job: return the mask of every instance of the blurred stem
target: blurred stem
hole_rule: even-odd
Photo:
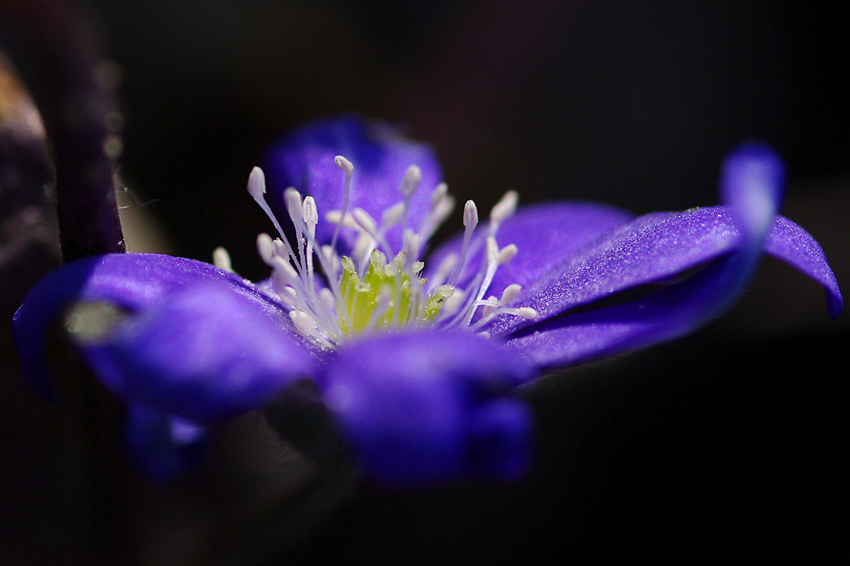
[[[0,42],[17,67],[40,112],[53,155],[59,236],[63,260],[69,262],[88,256],[125,250],[113,183],[114,159],[120,153],[121,141],[116,132],[121,122],[115,96],[119,75],[116,65],[101,55],[96,35],[77,7],[57,0],[0,0]],[[72,365],[64,370],[73,389],[68,396],[80,421],[82,453],[85,460],[90,516],[86,564],[115,564],[123,541],[121,515],[117,512],[122,492],[121,477],[116,466],[118,452],[114,425],[116,416],[113,403],[96,384],[81,365]]]
[[[55,169],[57,209],[63,261],[68,262],[91,255],[126,251],[116,203],[113,180],[114,158],[120,153],[121,141],[116,130],[120,122],[115,93],[120,77],[118,66],[100,54],[96,35],[78,11],[57,0],[0,0],[0,37],[9,36],[4,47],[15,62],[41,113],[52,148]]]

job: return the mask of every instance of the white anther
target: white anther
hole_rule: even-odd
[[[381,222],[381,226],[384,231],[396,225],[402,218],[404,214],[405,207],[403,202],[399,202],[384,211]]]
[[[510,261],[516,254],[518,250],[517,246],[513,244],[508,244],[510,245],[506,246],[499,251],[498,260],[499,265],[502,265]]]
[[[488,237],[486,241],[486,256],[488,264],[493,263],[498,263],[499,257],[499,250],[498,245],[494,237]]]
[[[360,265],[364,265],[373,246],[374,239],[368,234],[364,232],[359,232],[352,250],[352,258],[358,266]]]
[[[450,253],[439,263],[435,277],[437,278],[444,279],[447,277],[457,264],[458,259],[458,255],[454,253]]]
[[[539,313],[535,309],[528,307],[523,307],[515,310],[517,312],[513,313],[526,319],[533,319],[537,317]]]
[[[303,219],[307,227],[310,238],[315,238],[315,229],[318,222],[318,216],[316,204],[314,198],[311,196],[306,196],[303,202]]]
[[[303,207],[300,193],[294,188],[290,187],[285,190],[284,195],[284,199],[287,206],[287,210],[294,224],[298,226],[303,218]]]
[[[263,195],[266,191],[264,172],[258,167],[254,167],[249,175],[248,186],[247,188],[249,193],[257,202],[264,201]]]
[[[442,223],[451,213],[454,208],[455,200],[453,196],[449,195],[445,195],[437,204],[434,208],[432,213],[435,225],[443,224]]]
[[[399,187],[400,190],[406,200],[410,198],[417,190],[422,177],[420,168],[415,165],[411,165],[407,170]]]
[[[340,261],[339,257],[333,248],[329,245],[325,245],[321,247],[321,252],[328,266],[332,269],[333,273],[326,274],[329,278],[334,279],[336,274],[340,268]]]
[[[302,311],[296,310],[291,310],[289,315],[299,333],[306,337],[314,337],[317,335],[316,330],[316,322],[312,317]]]
[[[422,235],[423,241],[427,242],[440,225],[446,220],[453,210],[455,202],[455,199],[450,195],[443,195],[441,199],[436,205],[432,206],[429,212],[424,219],[420,227],[420,234]]]
[[[234,273],[232,266],[231,259],[226,249],[222,247],[219,247],[214,250],[213,255],[213,262],[216,267],[223,270],[227,272]]]
[[[343,219],[341,210],[331,210],[326,215],[326,220],[330,223],[339,225],[341,223],[345,228],[358,229],[359,227],[353,216],[348,212]]]
[[[350,185],[353,168],[353,164],[342,156],[337,156],[333,159],[335,164],[346,173],[344,187],[344,193],[343,206],[340,217],[344,220],[347,215],[347,211],[349,202],[350,190]],[[337,227],[335,228],[331,242],[331,247],[335,248],[340,229],[343,226],[337,222]]]
[[[330,313],[334,313],[336,309],[336,301],[333,293],[330,289],[326,288],[322,288],[319,292],[319,300],[322,307],[326,312]]]
[[[275,255],[274,252],[274,244],[272,239],[268,234],[262,233],[257,236],[257,246],[258,252],[261,258],[266,264],[270,266]]]
[[[403,235],[403,251],[407,258],[414,259],[418,258],[420,246],[421,238],[418,234],[413,233],[409,228]]]
[[[516,298],[521,290],[521,286],[518,284],[510,284],[503,292],[500,301],[501,304],[511,304]]]
[[[254,167],[249,175],[248,186],[248,192],[270,219],[280,235],[283,236],[283,231],[277,219],[266,202],[264,196],[266,190],[264,172],[258,167]]]
[[[463,290],[455,289],[452,295],[447,298],[443,306],[443,316],[450,316],[454,314],[458,311],[462,304],[466,294]]]
[[[277,292],[280,299],[283,303],[290,306],[294,306],[298,299],[296,292],[291,286],[286,285],[283,281],[279,281],[275,278],[273,278],[274,287]]]
[[[436,206],[443,198],[447,194],[448,190],[447,184],[441,181],[435,188],[432,192],[430,196],[430,202],[432,207]]]
[[[286,246],[283,241],[279,238],[275,238],[273,242],[273,246],[275,255],[278,255],[284,257],[288,257],[289,253]]]
[[[334,162],[337,167],[349,174],[353,171],[353,164],[343,156],[339,155],[334,158]]]
[[[468,200],[465,205],[464,209],[463,218],[463,225],[468,229],[474,228],[478,222],[478,213],[477,208],[475,204],[472,200]]]
[[[498,203],[492,208],[490,215],[491,222],[500,222],[512,215],[517,208],[518,198],[518,193],[512,190],[505,193]]]
[[[377,225],[375,221],[366,211],[361,208],[354,208],[353,213],[354,217],[359,226],[365,231],[370,234],[374,234],[377,229]]]
[[[291,284],[299,279],[298,273],[297,272],[288,261],[279,256],[274,256],[269,264],[283,279],[287,284]]]

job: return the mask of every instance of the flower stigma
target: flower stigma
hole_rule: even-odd
[[[327,212],[325,219],[336,226],[330,245],[321,245],[315,236],[319,217],[317,204],[312,196],[302,197],[294,187],[283,192],[286,209],[294,228],[296,246],[292,245],[265,199],[266,185],[263,171],[256,166],[249,176],[248,191],[272,222],[280,236],[275,239],[264,233],[257,237],[258,254],[272,270],[271,281],[262,288],[289,308],[289,315],[297,331],[308,340],[325,348],[334,349],[351,338],[368,333],[427,327],[478,331],[497,315],[512,315],[530,319],[537,317],[535,309],[510,307],[521,289],[518,284],[507,285],[500,298],[485,295],[499,266],[511,260],[518,251],[514,244],[499,248],[496,237],[499,225],[516,211],[518,194],[511,190],[492,208],[485,238],[473,238],[478,224],[478,209],[472,200],[466,202],[463,215],[464,233],[460,254],[450,253],[442,260],[430,280],[420,277],[425,265],[419,258],[432,235],[453,210],[455,201],[442,182],[431,192],[429,210],[416,231],[410,225],[410,203],[421,182],[421,170],[414,164],[408,168],[400,184],[401,201],[386,209],[378,222],[361,207],[348,210],[353,164],[340,155],[333,161],[345,174],[343,208]],[[336,246],[341,230],[352,230],[357,234],[350,256],[337,254]],[[385,235],[400,223],[402,228],[402,250],[393,250]],[[483,243],[484,250],[481,266],[473,273],[468,264]],[[231,268],[225,252],[216,251],[216,265]]]

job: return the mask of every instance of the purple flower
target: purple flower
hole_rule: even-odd
[[[131,404],[135,453],[164,475],[179,467],[183,453],[196,453],[203,426],[267,405],[293,386],[312,380],[353,456],[372,479],[389,483],[417,483],[468,476],[518,477],[529,466],[532,423],[526,406],[509,391],[553,368],[567,366],[676,338],[701,326],[729,307],[746,288],[764,251],[791,264],[825,287],[830,317],[842,312],[841,293],[820,247],[801,227],[776,214],[781,200],[785,171],[775,153],[754,142],[735,149],[722,166],[721,191],[725,205],[637,217],[599,204],[562,202],[516,208],[516,193],[508,192],[482,224],[472,201],[464,205],[464,233],[435,249],[422,265],[430,237],[454,205],[430,149],[399,137],[391,128],[350,118],[314,124],[287,137],[269,157],[269,193],[261,170],[252,171],[248,190],[270,217],[279,237],[259,236],[259,254],[272,269],[272,279],[253,286],[231,272],[227,253],[217,250],[217,267],[192,260],[152,254],[114,254],[80,260],[52,273],[33,290],[15,316],[16,341],[30,381],[45,396],[52,392],[43,357],[44,328],[72,301],[100,301],[117,305],[129,313],[120,323],[95,338],[77,337],[76,346],[104,385]]]

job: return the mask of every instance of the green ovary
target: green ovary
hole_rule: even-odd
[[[385,254],[375,249],[371,254],[370,263],[362,280],[358,275],[353,261],[347,257],[342,258],[343,271],[339,283],[341,298],[336,305],[340,329],[344,335],[349,336],[371,330],[385,330],[404,327],[412,324],[421,325],[433,324],[440,312],[445,301],[452,295],[454,288],[449,285],[441,285],[428,295],[423,288],[428,281],[418,276],[425,264],[417,262],[405,270],[405,256],[401,252],[388,265]]]

